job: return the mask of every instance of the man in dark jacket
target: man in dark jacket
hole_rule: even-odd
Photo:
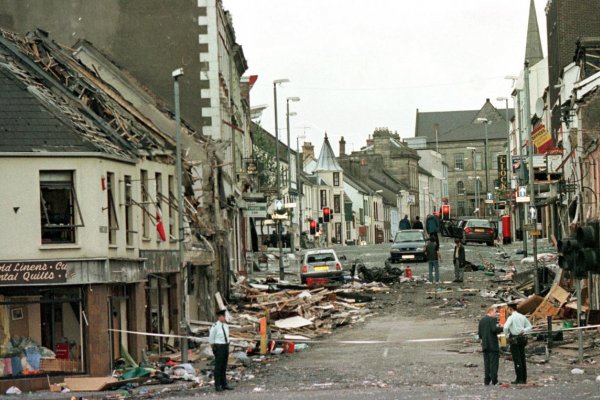
[[[497,317],[497,311],[495,307],[489,307],[485,316],[479,321],[478,335],[481,341],[484,360],[484,385],[496,385],[498,382],[499,350],[498,339],[497,335],[502,332],[503,328],[498,324]]]
[[[454,265],[455,279],[453,282],[463,282],[464,274],[464,268],[466,260],[464,247],[458,237],[455,241],[455,246],[453,260]]]
[[[439,219],[436,215],[431,214],[427,216],[425,224],[426,231],[429,235],[434,237],[437,243],[439,244],[439,240],[438,233],[440,229],[440,224]]]
[[[424,229],[423,224],[420,220],[420,217],[416,215],[415,220],[412,226],[412,229]]]
[[[399,226],[399,230],[404,230],[411,229],[411,224],[409,218],[408,220],[408,215],[405,215],[403,219],[400,221]]]

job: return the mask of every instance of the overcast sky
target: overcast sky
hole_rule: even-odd
[[[319,150],[325,130],[337,155],[339,137],[345,136],[348,151],[358,150],[376,127],[388,127],[404,138],[414,136],[415,111],[443,111],[479,109],[488,97],[499,108],[504,108],[504,103],[496,101],[497,96],[510,96],[511,81],[504,78],[508,75],[517,75],[523,67],[530,0],[424,0],[416,1],[380,0],[223,0],[224,7],[232,13],[237,42],[242,46],[249,65],[246,75],[259,75],[251,94],[251,106],[268,105],[261,120],[262,127],[274,133],[273,80],[283,78],[291,80],[278,88],[280,137],[285,141],[285,97],[298,96],[302,101],[289,105],[298,115],[291,118],[292,144],[295,148],[296,137],[306,131],[307,141],[311,141]],[[535,0],[543,48],[546,56],[545,0]]]

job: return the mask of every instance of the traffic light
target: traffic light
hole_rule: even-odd
[[[445,204],[443,205],[442,206],[442,219],[446,221],[450,219],[450,205],[446,204]]]
[[[573,271],[577,263],[577,254],[580,248],[579,244],[576,238],[572,237],[561,240],[558,243],[558,254],[559,252],[558,261],[559,267],[567,271]]]
[[[324,223],[330,222],[331,214],[331,209],[327,207],[326,207],[324,208],[323,209],[323,222],[326,222]]]
[[[316,234],[316,232],[317,224],[315,220],[310,220],[309,223],[310,230],[310,234],[312,235]]]
[[[576,277],[581,278],[585,278],[588,271],[595,273],[600,273],[600,269],[597,262],[600,261],[600,223],[596,222],[586,224],[577,228],[577,241],[580,248],[577,253],[577,257],[576,264],[574,269]]]

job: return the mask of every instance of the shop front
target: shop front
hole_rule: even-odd
[[[140,261],[115,261],[98,259],[94,260],[62,260],[0,261],[0,391],[4,392],[10,386],[18,386],[22,391],[46,389],[49,382],[61,381],[64,375],[81,374],[92,376],[109,376],[114,361],[127,352],[137,359],[143,345],[139,339],[115,330],[140,330],[140,321],[135,314],[144,308],[143,283],[130,281],[142,270]],[[109,277],[124,273],[128,276],[110,282]],[[141,307],[137,302],[141,292]]]

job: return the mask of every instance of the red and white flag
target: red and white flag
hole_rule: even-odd
[[[159,235],[162,241],[166,241],[166,234],[162,219],[162,214],[160,209],[157,205],[156,210],[156,228]]]

